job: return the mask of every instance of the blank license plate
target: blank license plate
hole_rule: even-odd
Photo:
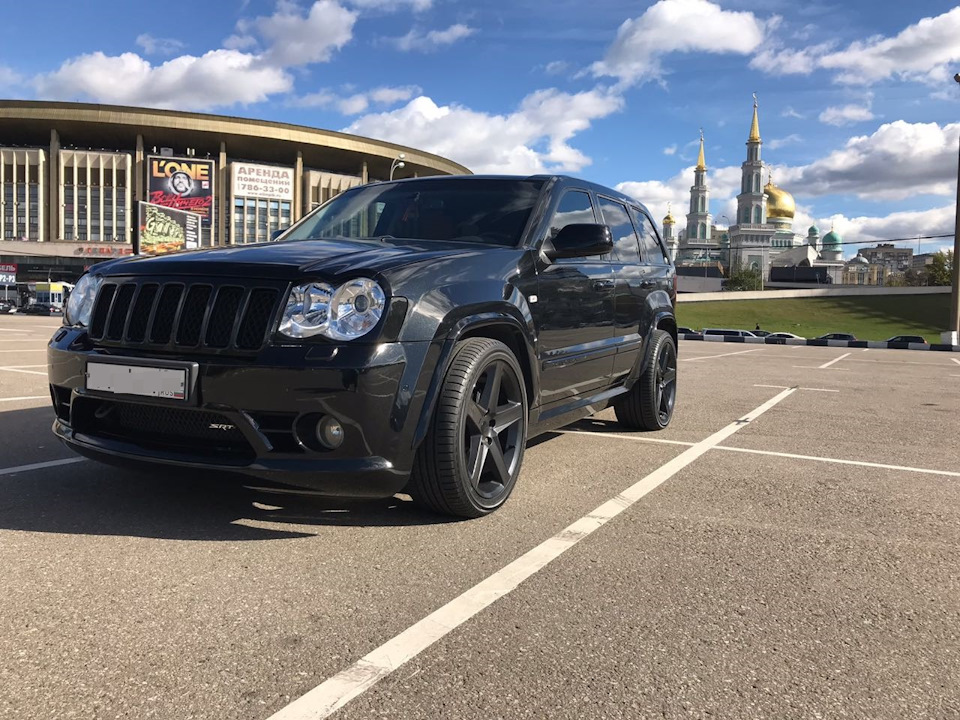
[[[173,369],[90,362],[87,365],[87,389],[97,391],[112,393],[185,400],[187,392],[187,370],[179,368]]]

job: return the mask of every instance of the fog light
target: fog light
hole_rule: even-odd
[[[339,421],[330,416],[325,416],[317,423],[316,430],[316,436],[321,445],[329,449],[336,449],[343,443],[344,435],[344,431],[342,426]]]

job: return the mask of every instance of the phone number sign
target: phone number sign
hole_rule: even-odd
[[[292,168],[245,163],[231,163],[232,171],[232,192],[235,197],[247,197],[272,200],[293,201],[294,172]]]

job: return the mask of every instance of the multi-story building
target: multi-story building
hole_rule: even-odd
[[[885,266],[894,271],[899,271],[908,269],[913,267],[913,248],[896,247],[891,243],[880,243],[876,247],[861,249],[859,253],[872,264],[880,264]]]
[[[21,282],[76,279],[93,262],[132,253],[139,201],[178,207],[200,215],[199,245],[219,246],[266,241],[318,205],[350,187],[375,180],[386,180],[402,154],[404,167],[396,176],[470,173],[466,167],[447,159],[409,147],[347,134],[275,122],[175,111],[74,103],[0,100],[0,264]]]

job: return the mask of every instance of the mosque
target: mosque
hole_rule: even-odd
[[[750,266],[761,270],[765,278],[770,277],[770,266],[829,267],[832,275],[841,273],[843,264],[841,235],[832,230],[821,238],[819,229],[815,225],[810,227],[805,237],[794,233],[795,200],[790,193],[776,185],[768,171],[768,183],[761,187],[763,169],[757,100],[754,94],[753,114],[746,146],[746,158],[742,165],[741,187],[737,199],[737,221],[725,229],[716,226],[709,211],[709,191],[702,130],[697,164],[694,170],[694,183],[690,190],[690,200],[685,227],[675,234],[676,222],[671,210],[663,220],[663,235],[675,263],[679,266],[715,265],[719,263],[726,267]]]

